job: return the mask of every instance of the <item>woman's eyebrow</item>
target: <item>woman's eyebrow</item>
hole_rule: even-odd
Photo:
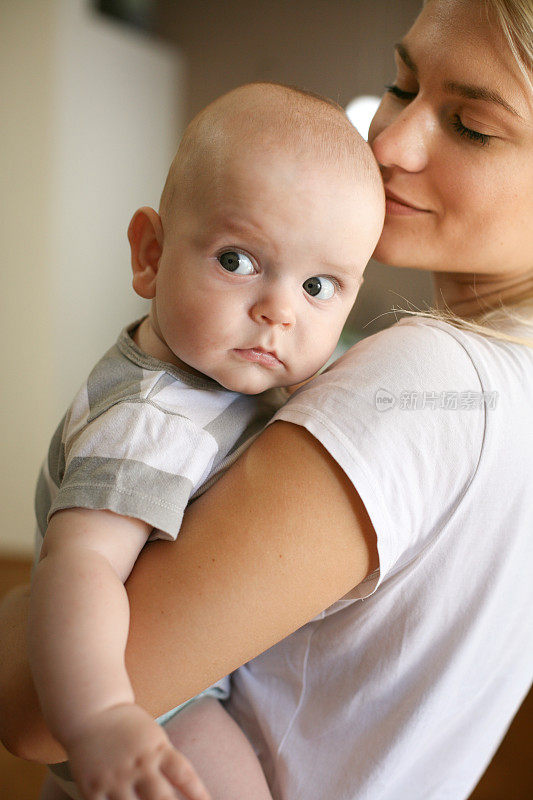
[[[459,83],[451,81],[444,82],[444,89],[448,92],[460,95],[469,99],[479,99],[498,104],[514,115],[522,119],[522,117],[498,92],[481,87]]]
[[[400,42],[395,44],[394,48],[402,60],[409,69],[416,75],[418,75],[418,69],[416,65],[412,59],[405,45]]]
[[[498,92],[482,87],[451,81],[446,81],[443,85],[445,91],[462,96],[469,99],[477,99],[495,103],[501,106],[514,115],[523,120],[523,116],[505,100]],[[399,56],[407,67],[416,75],[418,75],[418,69],[410,55],[406,46],[401,43],[396,43],[395,49]]]

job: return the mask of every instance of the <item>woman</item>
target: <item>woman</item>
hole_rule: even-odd
[[[127,662],[139,702],[158,715],[235,669],[228,708],[254,744],[274,796],[283,800],[467,798],[484,770],[529,687],[533,670],[530,624],[533,430],[530,408],[533,385],[533,201],[533,14],[529,0],[430,0],[396,51],[398,73],[375,117],[369,136],[384,177],[389,209],[376,257],[384,262],[434,271],[437,308],[451,309],[463,322],[410,317],[357,345],[325,374],[302,388],[276,416],[276,420],[216,484],[191,506],[176,544],[152,544],[138,562],[128,584],[133,619]],[[20,591],[3,605],[2,632],[8,654],[1,673],[3,738],[17,754],[44,761],[63,758],[38,719],[23,649],[25,601]],[[194,742],[185,752],[195,763]]]

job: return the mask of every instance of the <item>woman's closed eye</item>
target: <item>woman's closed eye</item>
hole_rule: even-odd
[[[474,142],[484,146],[488,144],[492,136],[474,130],[464,125],[459,115],[455,114],[453,118],[452,123],[453,128],[458,132],[461,137],[465,137]]]
[[[454,114],[451,120],[451,126],[458,133],[460,137],[465,138],[474,143],[484,146],[488,144],[493,137],[475,130],[464,125],[459,114]],[[406,91],[402,89],[395,84],[385,85],[386,90],[396,98],[403,101],[411,101],[416,97],[417,92]]]
[[[418,92],[411,92],[403,90],[395,84],[387,84],[385,87],[387,91],[399,99],[404,100],[411,100],[415,98]]]

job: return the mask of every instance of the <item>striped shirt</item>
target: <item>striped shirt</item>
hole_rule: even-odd
[[[187,503],[208,488],[260,431],[287,397],[281,389],[252,396],[231,392],[206,376],[193,375],[144,353],[134,342],[131,335],[140,322],[136,322],[122,331],[116,343],[96,365],[77,394],[54,434],[38,480],[35,501],[37,523],[36,554],[38,558],[49,519],[58,510],[75,507],[102,509],[143,520],[154,528],[150,538],[176,539]]]

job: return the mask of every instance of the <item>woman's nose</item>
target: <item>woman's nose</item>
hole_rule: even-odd
[[[264,292],[252,305],[250,312],[251,317],[255,322],[290,327],[295,324],[295,311],[293,305],[290,300],[289,293],[278,289]]]
[[[378,163],[385,168],[397,168],[414,173],[422,171],[428,163],[428,156],[431,134],[433,125],[428,111],[413,100],[405,107],[395,112],[388,112],[380,106],[372,123],[369,134],[369,142]],[[394,99],[389,99],[386,103],[394,103]]]

